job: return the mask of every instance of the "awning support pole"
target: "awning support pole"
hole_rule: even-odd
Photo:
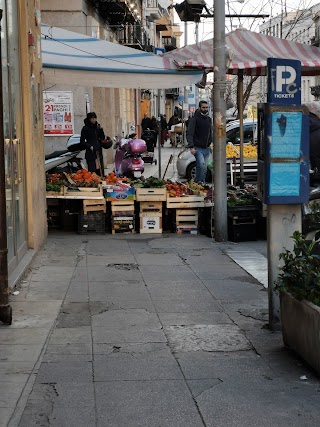
[[[0,67],[0,321],[10,326],[12,322],[12,309],[9,303],[8,272],[8,258],[7,237],[6,214],[6,190],[5,167],[5,146],[4,139],[3,116],[3,107],[2,84],[2,67]],[[0,33],[1,31],[1,22],[3,13],[3,9],[0,9]],[[2,58],[1,43],[0,44],[0,58]]]
[[[240,177],[239,184],[240,188],[244,188],[244,150],[243,152],[244,146],[244,129],[243,122],[244,118],[243,109],[243,92],[244,82],[243,71],[241,70],[238,74],[238,107],[239,111],[240,129],[239,128],[240,134]]]

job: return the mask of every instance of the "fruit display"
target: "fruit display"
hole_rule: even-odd
[[[100,182],[100,178],[96,173],[92,173],[85,169],[82,169],[72,174],[68,174],[67,177],[70,178],[69,182],[73,182],[73,184],[77,187],[97,187]]]
[[[58,173],[54,174],[47,174],[46,179],[47,183],[59,183],[64,181],[64,178],[62,174]]]
[[[232,158],[236,157],[236,158],[240,156],[240,154],[237,148],[233,145],[227,145],[226,148],[226,157],[228,158]]]
[[[249,144],[250,145],[245,145],[243,150],[244,158],[257,158],[257,147],[253,145]]]
[[[119,183],[129,183],[132,181],[128,178],[124,177],[121,178],[116,176],[117,175],[113,172],[110,172],[105,178],[106,184],[109,185],[115,185]]]
[[[189,180],[191,181],[185,183],[186,186],[195,193],[200,193],[198,192],[206,193],[208,189],[203,186],[203,185],[199,183],[195,183],[193,179]]]
[[[243,150],[243,154],[244,158],[250,159],[254,159],[257,158],[257,147],[253,145],[249,144],[250,145],[244,145]],[[226,157],[229,158],[235,158],[233,157],[239,158],[240,156],[240,146],[238,145],[227,145],[226,148]]]
[[[183,184],[175,182],[169,181],[165,184],[165,188],[166,187],[170,197],[179,197],[191,195],[193,194],[193,191],[187,186]]]

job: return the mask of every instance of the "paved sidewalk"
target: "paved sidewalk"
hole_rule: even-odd
[[[265,288],[224,253],[241,245],[216,243],[204,236],[169,235],[129,235],[83,236],[62,234],[50,236],[42,251],[38,254],[26,279],[21,283],[20,294],[11,298],[14,316],[13,326],[0,326],[0,426],[41,427],[199,427],[314,427],[320,424],[320,380],[292,353],[283,347],[281,333],[272,333],[267,328],[267,293]]]

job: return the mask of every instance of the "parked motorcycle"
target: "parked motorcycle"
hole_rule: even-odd
[[[76,134],[70,136],[67,142],[67,150],[54,151],[54,152],[45,156],[45,171],[53,173],[65,172],[72,173],[84,168],[83,159],[79,157],[80,152],[83,148],[80,143],[80,135]]]
[[[130,178],[140,178],[144,171],[144,162],[141,155],[147,151],[147,146],[145,141],[141,139],[134,139],[122,138],[116,142],[115,146],[116,150],[115,155],[115,160],[114,164],[115,168],[115,174],[118,176],[126,176]]]

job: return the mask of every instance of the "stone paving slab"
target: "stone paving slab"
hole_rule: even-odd
[[[95,383],[97,412],[98,416],[98,427],[122,427],[126,426],[135,427],[203,427],[203,424],[184,381],[179,380],[175,381],[123,381],[100,383]]]
[[[227,324],[234,323],[227,314],[223,312],[216,312],[208,311],[210,312],[172,313],[158,313],[160,321],[164,326],[183,325],[191,325],[200,324],[205,325]]]
[[[212,387],[205,391],[196,399],[200,410],[204,415],[205,425],[209,427],[236,427],[240,426],[265,427],[281,427],[286,426],[303,427],[315,427],[318,423],[319,410],[315,408],[314,390],[308,388],[303,392],[288,384],[284,384],[276,379],[271,379],[256,378],[252,381],[250,377],[241,378],[241,383],[236,385],[234,381],[224,381]],[[297,405],[301,398],[306,402],[303,406]]]
[[[136,254],[135,256],[137,263],[141,266],[162,266],[166,267],[177,266],[182,266],[186,264],[183,261],[178,255],[174,254],[161,254],[139,253],[141,254]]]
[[[31,362],[37,360],[40,354],[43,347],[42,343],[38,344],[27,344],[23,345],[13,344],[15,345],[9,344],[5,344],[7,345],[0,344],[0,364],[2,361],[19,362]]]
[[[163,332],[160,330],[144,329],[142,330],[134,328],[127,328],[123,331],[109,331],[104,327],[94,327],[92,331],[93,341],[94,344],[101,343],[150,343],[155,342],[157,343],[166,342],[166,338]]]
[[[108,381],[133,381],[156,380],[167,380],[184,379],[176,361],[168,348],[163,350],[154,352],[142,353],[129,352],[127,353],[115,353],[108,355],[95,355],[94,364],[94,378],[95,382]]]
[[[11,345],[18,344],[25,345],[40,344],[44,345],[50,330],[49,328],[41,328],[19,329],[0,327],[1,344],[7,344]]]
[[[173,299],[162,300],[154,299],[153,302],[157,312],[160,313],[187,313],[206,312],[211,311],[215,312],[219,312],[223,311],[223,310],[220,304],[212,298],[208,299],[203,299],[199,301],[194,298],[186,298],[182,299],[171,300]]]
[[[72,328],[65,328],[55,329],[52,334],[49,341],[50,345],[60,344],[64,345],[73,344],[87,344],[91,343],[91,326],[83,326],[82,327]]]
[[[137,300],[141,300],[149,301],[150,297],[148,292],[146,288],[143,284],[133,285],[121,285],[114,282],[91,282],[90,287],[89,296],[91,301],[99,301],[116,299]]]
[[[217,325],[207,325],[169,326],[165,328],[165,331],[171,347],[174,351],[184,351],[188,352],[193,351],[206,351],[210,352],[217,351],[223,352],[232,351],[250,350],[252,348],[250,343],[237,325],[229,324],[221,324]]]
[[[118,268],[114,267],[94,266],[88,266],[88,278],[90,282],[96,282],[100,281],[102,282],[109,281],[113,282],[121,280],[142,280],[141,274],[137,268],[129,269],[122,269],[121,266]]]
[[[93,381],[92,362],[74,361],[64,360],[62,356],[59,362],[52,363],[44,362],[42,363],[37,375],[36,383],[40,384],[63,383],[89,383]]]
[[[92,316],[92,326],[95,327],[100,326],[104,326],[106,330],[115,332],[119,331],[119,332],[130,329],[136,329],[140,330],[149,329],[161,329],[161,325],[156,314],[153,314],[141,309],[137,309],[135,310],[120,310],[108,311]]]

